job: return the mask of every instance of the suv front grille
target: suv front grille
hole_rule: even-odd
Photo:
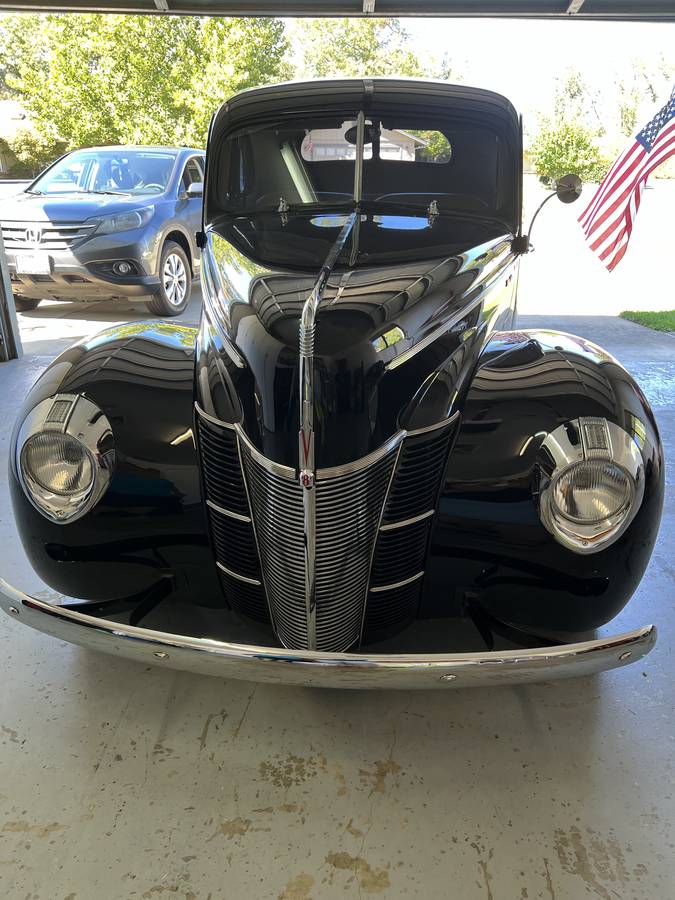
[[[59,250],[68,249],[78,242],[91,235],[96,226],[92,224],[65,222],[54,222],[48,221],[40,222],[2,221],[2,237],[7,251],[36,250]],[[35,235],[39,235],[39,240],[35,240]]]

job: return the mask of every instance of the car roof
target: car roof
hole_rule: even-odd
[[[489,116],[501,122],[503,127],[512,132],[519,130],[519,116],[508,98],[494,91],[436,80],[394,77],[312,79],[311,81],[294,81],[246,89],[235,94],[222,104],[215,116],[210,136],[256,119],[295,114],[315,114],[322,111],[346,111],[373,103],[404,110],[417,109],[442,114],[451,106],[454,110]]]
[[[195,148],[183,146],[179,147],[166,145],[137,145],[127,144],[121,145],[117,145],[97,145],[81,147],[70,152],[76,152],[79,150],[97,150],[106,151],[110,150],[131,151],[149,151],[172,152],[177,154],[185,152],[200,155],[206,154],[204,149]]]

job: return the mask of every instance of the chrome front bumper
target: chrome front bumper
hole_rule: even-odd
[[[346,689],[411,689],[478,686],[539,681],[590,674],[635,662],[650,652],[656,642],[656,627],[651,625],[621,635],[578,643],[523,650],[493,651],[480,653],[375,655],[352,653],[329,653],[240,645],[209,639],[183,636],[115,623],[41,601],[13,588],[0,578],[0,606],[6,613],[27,625],[60,639],[92,649],[142,662],[227,678]]]

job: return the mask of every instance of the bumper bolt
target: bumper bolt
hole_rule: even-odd
[[[153,653],[154,656],[159,659],[164,659],[168,658],[168,654],[166,652],[158,651]]]
[[[440,680],[445,681],[452,681],[456,680],[458,676],[454,674],[445,674],[440,677]]]
[[[10,606],[8,610],[11,615],[19,616],[19,611],[16,607],[12,606]]]
[[[628,659],[632,656],[632,651],[630,650],[626,650],[628,651],[625,651],[619,655],[619,659],[620,661],[624,661]]]

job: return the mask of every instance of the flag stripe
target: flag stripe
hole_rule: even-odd
[[[586,208],[578,219],[589,247],[606,266],[609,271],[613,270],[623,258],[626,253],[649,175],[659,166],[675,154],[675,88],[670,99],[647,124],[617,158]]]

